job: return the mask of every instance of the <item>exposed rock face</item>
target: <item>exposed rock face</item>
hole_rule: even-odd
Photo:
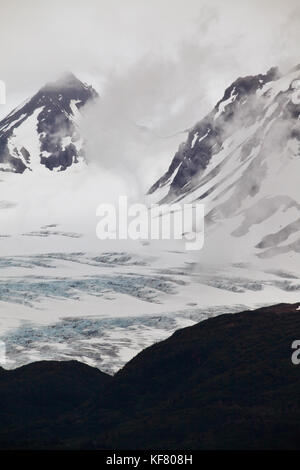
[[[187,140],[181,144],[170,165],[167,171],[149,190],[150,195],[159,188],[169,183],[170,187],[169,194],[166,199],[170,200],[191,188],[191,181],[194,176],[199,174],[206,169],[208,164],[214,155],[219,153],[225,140],[229,137],[230,133],[233,129],[228,129],[228,123],[234,119],[242,109],[245,119],[250,125],[251,117],[251,98],[267,83],[276,79],[279,75],[278,68],[272,68],[264,75],[251,76],[239,78],[226,89],[223,97],[209,114],[199,122],[189,131]]]
[[[90,86],[83,83],[72,74],[68,73],[55,82],[46,85],[36,94],[22,105],[14,110],[4,119],[0,123],[0,170],[22,173],[27,169],[34,171],[42,165],[51,170],[62,171],[84,159],[84,142],[78,130],[77,124],[80,117],[80,109],[89,101],[98,97],[96,91]]]

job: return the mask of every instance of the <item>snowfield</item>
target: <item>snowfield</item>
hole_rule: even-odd
[[[214,315],[237,311],[277,302],[297,302],[300,293],[299,272],[294,269],[287,271],[279,270],[277,264],[257,261],[256,266],[244,262],[218,265],[205,264],[195,259],[195,252],[187,252],[180,240],[173,249],[168,244],[154,242],[144,245],[139,242],[129,242],[120,249],[118,241],[103,243],[89,233],[77,237],[66,227],[56,223],[50,223],[31,233],[10,234],[0,239],[1,254],[0,261],[0,336],[6,347],[6,357],[1,366],[11,368],[37,360],[64,359],[77,359],[112,374],[144,348],[171,335],[176,329],[188,326]],[[2,217],[18,211],[18,204],[1,212]],[[93,251],[83,251],[87,246],[94,247]],[[9,249],[19,254],[7,255]]]

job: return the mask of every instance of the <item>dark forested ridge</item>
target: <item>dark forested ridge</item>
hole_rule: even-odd
[[[156,344],[141,352],[113,377],[75,361],[65,362],[41,362],[28,365],[13,371],[0,370],[0,448],[24,448],[173,449],[296,449],[300,447],[300,367],[291,362],[293,340],[300,339],[300,304],[281,304],[275,306],[233,314],[222,315],[178,331],[165,341]]]

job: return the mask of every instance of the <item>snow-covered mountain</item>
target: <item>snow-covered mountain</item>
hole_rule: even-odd
[[[283,76],[276,68],[270,69],[265,75],[251,76],[239,78],[227,88],[222,99],[217,103],[213,110],[190,130],[186,141],[181,144],[167,171],[149,190],[155,201],[187,203],[193,201],[205,203],[207,242],[214,252],[219,251],[227,252],[232,258],[234,250],[240,254],[247,251],[253,253],[256,258],[272,258],[276,255],[293,255],[300,252],[300,191],[299,186],[300,164],[300,67],[298,66]]]
[[[0,123],[0,170],[22,173],[27,169],[32,170],[43,166],[51,170],[61,171],[84,158],[83,140],[78,131],[77,122],[80,115],[80,108],[90,100],[95,99],[98,95],[94,89],[78,80],[72,73],[66,73],[59,80],[47,84],[42,88],[30,99],[14,110],[4,119]]]
[[[0,341],[5,342],[6,354],[0,365],[11,368],[41,359],[69,360],[73,358],[113,374],[142,349],[171,335],[174,331],[219,314],[284,302],[299,303],[300,282],[299,149],[299,67],[283,77],[274,68],[265,75],[238,79],[228,90],[210,114],[191,129],[187,140],[179,149],[168,172],[152,189],[149,198],[157,201],[204,202],[207,221],[205,225],[204,248],[199,251],[187,251],[184,240],[150,240],[146,244],[136,240],[99,240],[96,236],[96,208],[101,201],[114,202],[122,190],[119,181],[126,177],[115,172],[112,180],[100,165],[73,165],[66,171],[48,171],[49,164],[54,162],[53,170],[67,167],[63,155],[64,136],[76,142],[76,108],[95,94],[93,90],[76,81],[78,87],[55,86],[52,96],[43,91],[35,98],[27,116],[21,117],[27,105],[1,124],[8,127],[9,149],[25,147],[32,157],[27,161],[18,156],[7,158],[9,172],[1,173],[0,226]],[[41,142],[52,143],[52,137],[58,147],[57,154],[39,162]],[[105,145],[99,147],[99,159],[107,158]],[[31,115],[41,107],[34,122]],[[25,129],[18,141],[19,130],[23,125]],[[96,117],[93,122],[97,133],[98,121]],[[47,97],[48,106],[40,106]],[[57,119],[66,125],[53,124]],[[39,152],[34,153],[34,140]],[[124,155],[120,144],[120,159]],[[22,124],[12,122],[19,118]]]

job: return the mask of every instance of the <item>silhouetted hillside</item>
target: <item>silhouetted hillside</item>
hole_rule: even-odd
[[[61,448],[144,449],[150,448],[173,449],[232,449],[299,448],[300,436],[300,368],[291,363],[291,343],[300,337],[300,305],[280,305],[229,315],[222,315],[178,331],[170,338],[141,352],[112,378],[94,369],[75,362],[59,363],[37,363],[12,371],[1,371],[0,378],[1,389],[0,396],[1,421],[0,440],[2,447]]]

